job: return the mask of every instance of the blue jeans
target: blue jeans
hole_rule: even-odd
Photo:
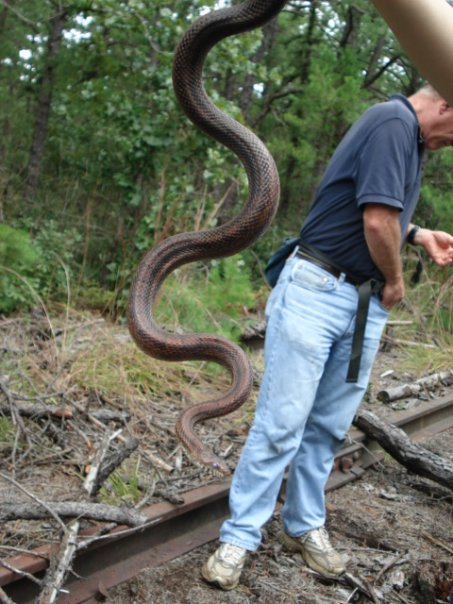
[[[257,404],[256,415],[233,478],[230,493],[230,517],[221,527],[220,540],[255,551],[261,542],[261,528],[272,515],[286,467],[290,466],[287,484],[286,499],[282,512],[284,527],[288,534],[295,537],[325,524],[325,506],[324,491],[334,460],[368,385],[370,372],[388,314],[376,296],[372,296],[366,328],[358,383],[347,383],[346,379],[359,295],[355,287],[345,282],[342,274],[339,279],[313,264],[294,256],[287,261],[276,286],[271,293],[266,308],[267,325],[265,347],[265,371]]]

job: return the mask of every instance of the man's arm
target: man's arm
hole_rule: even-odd
[[[420,71],[432,84],[441,95],[453,105],[453,7],[444,0],[373,0],[374,4],[389,25],[408,54]]]
[[[423,247],[433,261],[440,266],[447,266],[453,262],[453,236],[443,231],[435,231],[424,228],[417,228],[412,240],[411,243],[415,245],[419,245]],[[416,226],[410,223],[406,236],[408,236],[415,227]]]
[[[385,278],[385,284],[382,294],[381,302],[387,309],[391,308],[403,298],[405,292],[400,250],[401,246],[401,228],[399,220],[400,211],[389,206],[367,203],[364,208],[363,217],[365,238],[372,258],[375,263]]]

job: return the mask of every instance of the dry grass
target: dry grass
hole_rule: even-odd
[[[4,352],[1,358],[0,379],[5,391],[13,402],[66,407],[75,414],[70,420],[56,420],[25,418],[20,425],[7,413],[0,417],[0,446],[2,453],[1,469],[19,478],[35,492],[43,489],[47,498],[58,497],[59,485],[71,477],[71,497],[77,497],[86,471],[105,432],[122,428],[122,438],[134,437],[139,440],[139,448],[106,483],[99,497],[109,503],[137,504],[143,497],[152,502],[155,490],[183,491],[215,479],[208,471],[194,464],[186,455],[173,430],[178,415],[186,407],[219,395],[228,388],[230,379],[226,372],[210,364],[193,362],[172,364],[152,359],[140,351],[132,341],[125,326],[111,324],[99,317],[65,309],[65,313],[40,313],[28,318],[6,319],[0,322],[0,345]],[[199,428],[201,438],[219,453],[227,451],[233,460],[237,456],[247,428],[243,423],[252,418],[254,405],[252,401],[227,418],[209,422]],[[109,423],[95,422],[89,414],[100,408],[118,412],[118,419]],[[127,422],[120,420],[123,412],[128,414]],[[113,450],[121,444],[114,441]],[[29,472],[34,467],[34,476]]]

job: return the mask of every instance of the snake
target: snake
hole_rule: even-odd
[[[203,84],[203,67],[209,51],[222,39],[260,27],[273,18],[282,10],[287,0],[246,0],[242,3],[212,11],[198,18],[183,35],[175,51],[173,66],[173,89],[183,111],[195,126],[234,153],[244,167],[248,182],[248,197],[239,213],[221,226],[202,231],[178,233],[163,240],[146,252],[138,266],[130,290],[127,313],[129,331],[137,346],[146,354],[156,359],[175,362],[192,360],[216,362],[230,373],[230,381],[227,392],[215,398],[201,402],[185,409],[176,420],[175,433],[192,459],[218,474],[227,475],[231,472],[226,460],[217,455],[202,442],[195,430],[196,424],[207,419],[223,416],[239,408],[250,396],[253,383],[253,372],[247,355],[240,347],[222,336],[211,333],[170,333],[158,324],[153,312],[157,296],[166,278],[179,267],[187,263],[227,257],[246,249],[260,237],[271,223],[277,211],[280,189],[278,171],[273,157],[263,142],[248,128],[218,108],[210,99]]]

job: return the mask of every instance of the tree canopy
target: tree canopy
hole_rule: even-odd
[[[130,275],[142,252],[160,239],[176,232],[209,227],[233,215],[246,196],[247,184],[243,170],[231,153],[196,130],[177,106],[172,89],[172,57],[179,38],[190,22],[220,4],[211,0],[169,0],[165,3],[139,0],[25,0],[18,4],[2,0],[0,11],[0,221],[12,229],[25,230],[46,264],[41,273],[28,269],[43,289],[55,287],[55,273],[63,262],[78,284],[91,284],[126,295]],[[290,0],[280,15],[261,30],[227,39],[210,53],[205,71],[206,88],[216,104],[255,131],[265,141],[277,161],[282,185],[280,210],[273,225],[246,258],[250,266],[260,257],[263,261],[283,235],[298,232],[324,167],[340,138],[365,107],[396,92],[412,94],[423,82],[369,1]],[[450,201],[453,159],[448,149],[428,158],[419,213],[422,224],[453,229],[453,209]]]

